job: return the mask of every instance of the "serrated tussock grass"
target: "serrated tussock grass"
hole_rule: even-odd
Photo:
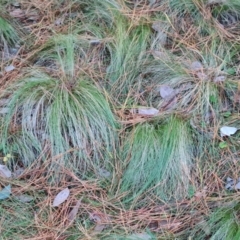
[[[233,202],[226,207],[220,207],[212,212],[208,218],[208,219],[204,220],[203,224],[201,225],[202,229],[197,226],[195,228],[196,234],[193,239],[202,240],[208,238],[212,240],[229,240],[231,239],[236,240],[240,238],[240,229],[239,224],[240,218],[239,220],[240,208],[239,203]]]
[[[13,46],[18,42],[20,38],[18,34],[18,30],[13,27],[9,21],[5,19],[5,18],[1,16],[1,12],[0,15],[0,48]]]
[[[125,143],[123,159],[125,159],[125,170],[123,174],[121,186],[122,191],[128,191],[131,198],[138,197],[142,194],[151,191],[157,196],[165,200],[173,198],[178,199],[185,198],[188,194],[188,190],[191,178],[191,172],[193,156],[193,148],[191,138],[191,134],[187,122],[174,116],[173,116],[163,122],[147,123],[141,124],[133,128],[129,134]]]
[[[106,169],[113,168],[112,161],[115,150],[117,138],[116,133],[117,124],[106,95],[94,85],[94,81],[90,79],[87,75],[81,74],[81,70],[75,64],[77,57],[81,57],[81,51],[76,51],[74,39],[71,35],[58,38],[54,38],[55,43],[52,48],[48,49],[49,53],[49,59],[52,59],[57,69],[51,74],[33,68],[30,73],[11,86],[9,90],[13,92],[10,100],[7,105],[9,111],[5,118],[3,137],[5,140],[5,152],[15,152],[19,154],[23,163],[29,166],[47,145],[50,150],[50,157],[59,156],[58,164],[70,167],[78,171],[83,176],[86,172],[91,170],[96,174],[102,168]],[[12,125],[18,127],[17,132],[11,130]],[[31,150],[29,154],[27,150]]]
[[[138,77],[142,70],[142,66],[146,60],[148,55],[147,52],[150,40],[151,29],[149,25],[143,23],[135,27],[125,16],[118,14],[115,15],[114,24],[110,33],[113,36],[111,41],[107,45],[110,55],[110,62],[107,68],[107,79],[109,82],[109,89],[115,97],[116,96],[122,103],[131,89],[132,88],[139,83],[137,77]]]

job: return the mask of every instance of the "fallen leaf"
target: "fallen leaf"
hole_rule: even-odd
[[[56,26],[61,26],[64,22],[65,18],[61,17],[61,18],[56,19],[54,23]]]
[[[225,189],[229,190],[233,190],[234,188],[235,181],[233,179],[229,177],[228,176],[226,182],[228,183],[225,185]]]
[[[139,108],[138,110],[138,114],[148,116],[153,116],[159,113],[159,110],[158,110],[154,108]]]
[[[9,185],[7,186],[0,191],[0,200],[3,200],[10,197],[11,191],[11,185]]]
[[[111,175],[111,173],[105,169],[101,168],[99,168],[99,175],[104,178],[109,178]]]
[[[15,69],[16,68],[12,65],[8,65],[10,66],[6,66],[5,69],[6,72],[9,72]]]
[[[95,45],[99,44],[101,41],[98,39],[93,39],[89,41],[90,44]]]
[[[11,16],[15,18],[21,18],[25,17],[25,12],[23,10],[19,9],[16,9],[14,10],[9,13],[10,15]]]
[[[197,71],[195,72],[199,71],[202,71],[203,69],[203,68],[202,64],[198,61],[195,61],[191,63],[190,68],[192,71]]]
[[[232,127],[224,126],[220,128],[220,131],[221,137],[226,136],[230,136],[234,134],[235,134],[238,129],[234,127]]]
[[[218,76],[214,78],[213,81],[213,82],[217,83],[218,82],[223,82],[227,79],[226,78],[225,76]]]
[[[0,176],[4,178],[10,178],[12,174],[10,170],[8,169],[6,165],[0,165]]]
[[[238,182],[235,186],[236,191],[237,190],[240,190],[240,182]]]
[[[145,233],[139,233],[133,234],[129,236],[127,236],[127,239],[132,240],[150,240],[152,239],[152,235],[151,237],[148,233],[143,232]]]
[[[164,99],[168,99],[173,98],[176,94],[175,90],[171,87],[167,85],[164,85],[160,87],[160,96]]]
[[[54,199],[53,204],[52,206],[55,207],[59,206],[61,204],[69,197],[70,191],[68,188],[63,189],[61,192],[58,193]]]
[[[229,182],[233,182],[233,179],[229,177],[228,176],[226,181]]]
[[[79,208],[81,204],[81,199],[79,199],[76,204],[73,208],[69,213],[68,215],[68,219],[70,222],[74,220],[75,219],[78,212]]]
[[[97,224],[94,229],[95,232],[102,232],[106,226],[102,224]]]
[[[240,190],[240,178],[239,178],[236,180],[233,179],[229,177],[227,177],[226,182],[225,189],[228,190],[232,190],[230,191],[235,190]]]
[[[21,176],[24,171],[24,168],[19,168],[12,173],[12,174],[14,178],[16,178],[20,176]]]
[[[22,195],[15,196],[14,198],[21,202],[26,203],[33,201],[35,199],[31,196],[26,194],[22,194]]]

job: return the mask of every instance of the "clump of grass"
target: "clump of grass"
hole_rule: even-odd
[[[0,232],[2,240],[3,239],[22,239],[26,238],[35,237],[37,233],[37,229],[33,220],[34,218],[34,211],[33,204],[29,203],[27,205],[23,203],[17,201],[11,200],[13,201],[6,201],[1,203],[0,208],[0,213],[2,217],[1,228]]]
[[[162,132],[162,144],[161,167],[160,169],[161,173],[161,182],[158,190],[161,196],[169,198],[169,197],[173,197],[177,199],[187,197],[191,178],[190,172],[192,167],[193,153],[194,148],[192,144],[191,135],[190,129],[188,123],[184,120],[179,119],[173,115],[169,120],[163,127]]]
[[[149,54],[147,53],[152,31],[148,22],[144,20],[140,20],[136,23],[131,15],[127,15],[129,10],[123,1],[95,1],[90,5],[85,7],[86,14],[82,22],[75,30],[77,32],[85,31],[91,39],[93,34],[94,35],[98,36],[99,43],[104,43],[105,50],[104,59],[104,65],[106,74],[104,78],[104,82],[107,89],[117,102],[124,102],[127,95],[138,83],[138,77],[142,70],[142,66],[146,60]]]
[[[124,154],[124,159],[126,159],[125,165],[126,169],[123,174],[122,186],[121,187],[123,191],[131,191],[131,194],[136,196],[145,191],[149,188],[155,183],[159,181],[159,176],[158,172],[159,164],[161,153],[160,151],[161,141],[160,133],[158,128],[152,124],[147,123],[143,123],[136,126],[129,134],[129,136],[127,136],[123,152]]]
[[[9,21],[4,18],[0,15],[0,48],[11,46],[14,46],[19,40],[19,36],[17,31],[9,22]]]
[[[110,62],[107,68],[107,78],[109,82],[110,91],[120,100],[124,101],[124,96],[128,96],[127,95],[132,87],[133,88],[137,81],[136,79],[141,71],[142,65],[147,58],[147,48],[149,44],[150,37],[151,31],[150,27],[146,24],[141,24],[138,26],[134,26],[129,19],[117,13],[115,16],[113,29],[110,34],[113,36],[111,41],[107,44],[108,49],[110,53]]]
[[[85,52],[80,48],[76,47],[75,39],[70,35],[64,37],[54,38],[55,45],[50,50],[49,57],[56,66],[50,70],[51,74],[35,69],[34,69],[9,88],[13,93],[7,106],[9,111],[5,118],[5,123],[3,127],[4,148],[6,152],[14,152],[20,155],[22,161],[28,166],[36,159],[47,145],[50,150],[50,157],[58,156],[58,164],[66,166],[71,166],[73,170],[79,171],[83,177],[87,171],[92,170],[96,173],[102,168],[107,169],[112,168],[112,164],[111,160],[115,150],[116,134],[116,129],[117,125],[109,103],[106,96],[94,85],[94,81],[88,76],[83,74],[81,69],[75,63]],[[11,125],[19,127],[17,134],[11,132]],[[15,151],[11,146],[16,146]]]
[[[129,191],[131,196],[134,198],[145,192],[150,191],[163,199],[167,199],[174,198],[178,199],[186,197],[188,194],[190,179],[190,173],[192,165],[193,149],[188,124],[182,120],[172,115],[166,122],[146,123],[136,126],[130,133],[126,141],[124,149],[124,156],[126,168],[123,174],[122,184],[121,187],[123,191]]]
[[[208,230],[206,231],[202,231],[198,232],[194,238],[199,240],[208,238],[212,240],[222,240],[231,239],[236,240],[240,238],[239,216],[240,212],[240,207],[239,203],[234,202],[236,203],[233,203],[227,207],[221,207],[213,211],[209,217],[209,218],[205,223],[205,230]],[[196,227],[197,230],[200,227]]]

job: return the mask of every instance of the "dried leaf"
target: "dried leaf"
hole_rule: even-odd
[[[9,185],[7,186],[0,191],[0,200],[3,200],[10,197],[11,191],[11,185]]]
[[[138,110],[138,114],[146,116],[153,116],[159,113],[159,110],[158,110],[154,108],[139,108]]]
[[[66,188],[64,189],[56,195],[55,200],[54,198],[53,205],[51,206],[56,207],[58,206],[62,203],[69,197],[70,191],[68,188]]]
[[[21,176],[24,171],[24,168],[18,168],[18,169],[14,171],[12,175],[13,175],[14,178],[19,178],[17,177]]]
[[[228,190],[233,190],[234,186],[234,184],[229,183],[225,185],[225,189]]]
[[[236,191],[237,190],[240,190],[240,182],[238,182],[235,186]]]
[[[151,237],[148,233],[144,232],[145,233],[139,233],[133,234],[127,237],[127,239],[132,240],[150,240],[152,239],[152,235]]]
[[[109,178],[111,175],[111,173],[105,169],[101,168],[99,168],[99,175],[104,178]]]
[[[75,219],[78,212],[79,208],[81,204],[81,199],[79,199],[76,204],[73,208],[69,213],[68,215],[68,219],[70,222],[74,220]]]
[[[164,85],[160,87],[160,96],[164,99],[166,99],[173,98],[176,94],[175,90],[171,87],[167,85]]]
[[[33,201],[35,199],[31,196],[26,194],[22,194],[22,195],[15,196],[15,200],[16,199],[21,202],[26,203]]]
[[[225,189],[227,190],[231,190],[231,191],[235,189],[236,190],[240,190],[240,178],[239,178],[236,180],[233,179],[229,177],[227,177],[226,182]]]
[[[25,12],[23,10],[19,9],[16,9],[14,10],[9,13],[10,15],[11,16],[15,18],[21,18],[25,17]]]
[[[233,179],[229,177],[228,176],[226,181],[229,183],[229,182],[233,182]]]
[[[102,232],[106,226],[102,224],[97,224],[94,229],[95,232]]]
[[[223,82],[227,79],[226,78],[225,76],[218,76],[214,78],[213,81],[213,82],[217,83],[218,82]]]
[[[6,66],[5,69],[6,72],[9,72],[15,69],[16,68],[12,65],[8,65],[10,66]]]
[[[4,178],[10,178],[12,174],[10,170],[8,169],[6,165],[0,165],[0,176]]]
[[[102,42],[98,39],[93,39],[89,41],[90,44],[95,45],[100,44]]]
[[[234,188],[235,181],[231,178],[229,177],[228,176],[226,182],[228,183],[225,185],[225,189],[228,190],[233,190]]]
[[[61,17],[61,18],[56,19],[54,23],[56,26],[61,26],[64,22],[65,18]]]
[[[199,71],[202,71],[203,69],[203,68],[202,64],[198,61],[195,61],[191,63],[190,68],[192,71],[197,71],[195,72]]]
[[[221,137],[226,136],[230,136],[234,134],[235,134],[238,129],[234,127],[232,127],[224,126],[220,128],[220,131]]]

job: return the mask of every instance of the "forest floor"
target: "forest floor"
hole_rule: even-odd
[[[240,240],[240,145],[240,112],[240,2],[236,0],[229,1],[215,0],[87,0],[0,0],[0,215],[0,240],[76,240],[80,239],[125,240],[185,239]]]

